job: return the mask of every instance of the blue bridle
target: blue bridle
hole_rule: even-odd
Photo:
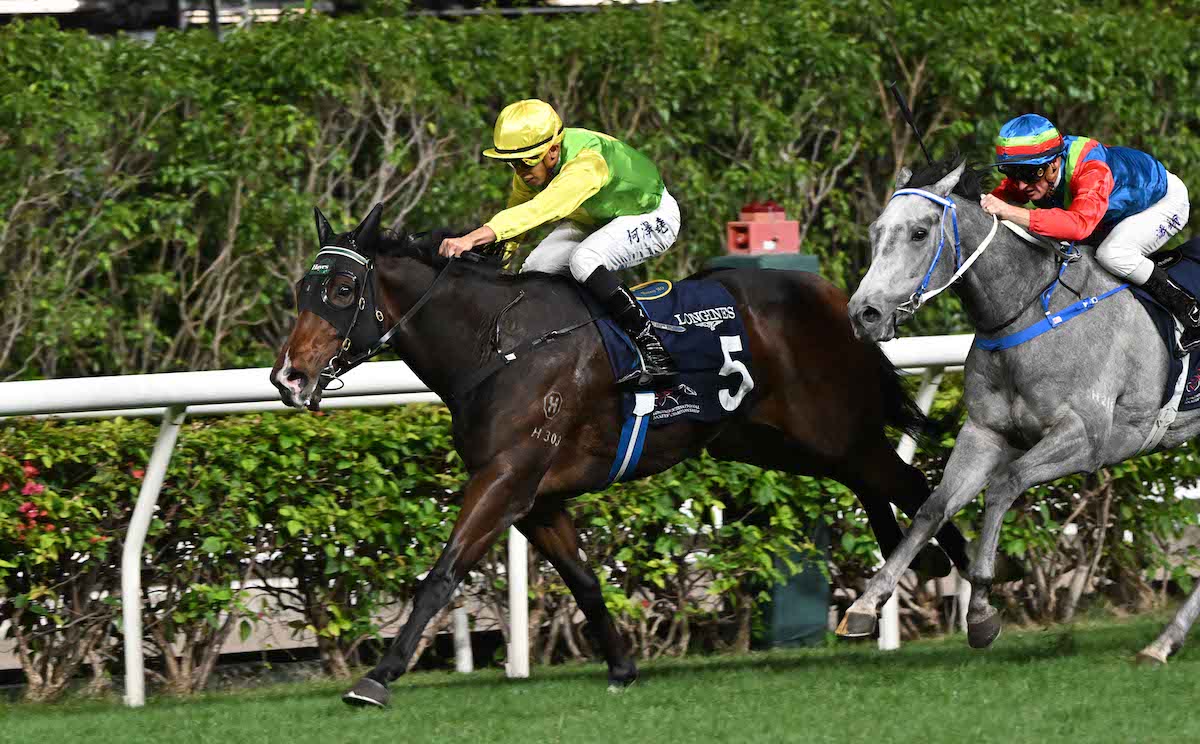
[[[961,241],[958,227],[956,205],[954,201],[929,191],[916,188],[902,188],[894,192],[891,199],[904,195],[913,195],[922,197],[941,205],[943,209],[939,221],[940,235],[938,244],[931,263],[920,284],[907,301],[897,307],[898,311],[911,316],[923,304],[955,283],[990,243],[995,233],[998,221],[994,221],[992,230],[974,254],[964,263],[962,259]],[[948,235],[946,228],[946,212],[950,214],[954,240],[955,272],[948,283],[931,292],[927,291],[933,275],[942,257]]]

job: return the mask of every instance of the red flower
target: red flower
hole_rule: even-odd
[[[132,477],[136,479],[142,479],[146,472],[142,469],[133,469],[131,472]]]
[[[17,523],[16,528],[17,532],[22,532],[26,530],[27,528],[26,524],[21,523]]]
[[[45,524],[44,527],[45,530],[50,532],[55,531],[56,527],[52,524]]]
[[[18,509],[19,513],[23,514],[29,511],[36,509],[36,506],[31,502],[24,502]]]
[[[39,470],[35,466],[28,462],[23,463],[23,470],[26,478],[30,478],[34,477],[39,474]]]
[[[5,482],[1,484],[0,485],[0,492],[8,491],[11,487],[9,483]]]
[[[41,494],[45,489],[44,485],[29,480],[25,485],[22,491],[22,495],[34,495]]]

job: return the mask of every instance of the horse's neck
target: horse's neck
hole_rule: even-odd
[[[955,289],[978,330],[991,329],[1016,318],[1012,325],[995,333],[1004,334],[1019,330],[1044,316],[1040,300],[1029,303],[1057,276],[1056,256],[1049,248],[1029,243],[1000,225],[992,242],[966,273]],[[964,254],[975,252],[992,227],[994,219],[968,200],[957,199]],[[1074,289],[1090,293],[1096,282],[1095,269],[1090,258],[1085,257],[1067,270],[1064,279]],[[1062,306],[1067,293],[1060,289],[1053,295],[1052,309]]]
[[[429,298],[408,320],[393,340],[393,344],[414,373],[434,391],[444,398],[453,391],[455,379],[479,366],[490,326],[505,302],[501,288],[487,289],[483,281],[460,268],[452,267],[439,279],[440,270],[413,259],[395,259],[395,263],[380,266],[379,278],[385,303],[385,326],[390,327],[396,323],[429,293]]]

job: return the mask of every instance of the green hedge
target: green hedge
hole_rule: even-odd
[[[262,415],[190,420],[184,425],[148,536],[143,565],[145,639],[164,687],[182,693],[203,687],[223,644],[233,633],[247,634],[268,610],[297,612],[293,628],[314,634],[328,671],[344,676],[401,610],[449,535],[464,474],[452,450],[448,414],[442,406],[413,405],[387,411]],[[701,457],[650,478],[578,498],[571,507],[589,560],[602,578],[607,602],[635,654],[646,657],[705,649],[744,649],[756,631],[761,591],[795,567],[787,561],[814,548],[805,537],[814,523],[831,526],[834,537],[829,573],[840,589],[857,592],[874,569],[877,549],[853,494],[836,484]],[[0,605],[0,620],[10,619],[32,699],[60,695],[81,667],[91,667],[102,684],[104,665],[119,657],[119,563],[121,548],[157,426],[151,421],[119,420],[88,422],[9,420],[0,425]],[[1034,492],[1028,507],[1014,512],[1003,536],[1002,550],[1029,568],[1026,579],[1001,591],[1018,615],[1042,621],[1071,616],[1078,604],[1102,600],[1089,583],[1073,598],[1059,581],[1082,562],[1111,601],[1137,608],[1157,600],[1150,582],[1166,577],[1189,587],[1184,552],[1168,542],[1196,520],[1194,503],[1174,493],[1200,476],[1193,448],[1175,457],[1152,455],[1104,471],[1097,479],[1071,478]],[[589,656],[587,640],[566,590],[549,565],[539,561],[531,583],[531,636],[536,659]],[[493,552],[463,588],[475,604],[506,613],[503,553]],[[938,598],[917,592],[903,615],[907,634],[936,630]],[[927,443],[918,463],[935,481],[953,439]],[[250,602],[240,583],[273,577],[271,609]],[[943,414],[959,393],[952,388],[937,402]],[[974,505],[956,522],[967,527],[978,522]],[[714,505],[726,515],[720,529],[711,522]]]
[[[289,577],[294,583],[273,588],[277,605],[303,616],[293,627],[316,634],[323,659],[331,672],[347,675],[361,645],[377,637],[386,611],[402,607],[443,546],[457,511],[455,492],[465,477],[451,447],[448,414],[443,407],[422,405],[374,413],[346,411],[315,415],[266,415],[194,420],[183,427],[148,537],[143,566],[147,643],[161,659],[158,670],[168,688],[187,692],[203,685],[222,643],[232,632],[248,633],[262,612],[232,585],[252,579]],[[33,698],[58,695],[81,664],[99,664],[115,653],[120,551],[155,432],[154,422],[131,420],[71,423],[9,420],[0,427],[0,592],[8,600],[1,613],[12,621]],[[814,482],[701,459],[660,476],[580,499],[573,509],[590,559],[604,577],[609,604],[640,654],[679,653],[749,631],[750,614],[731,610],[732,604],[752,608],[755,598],[740,588],[742,577],[779,577],[773,558],[806,550],[801,521],[819,500],[848,511],[853,499],[843,491],[823,496]],[[466,590],[485,606],[504,607],[503,556],[490,556]],[[565,589],[547,564],[532,592],[541,612],[566,612]],[[553,659],[563,648],[586,649],[580,626],[570,621],[571,640],[547,637],[534,622],[534,641],[540,656]],[[719,530],[711,525],[711,508],[719,504],[731,515]]]
[[[44,22],[0,27],[0,229],[6,264],[0,290],[0,378],[247,366],[268,363],[291,321],[290,284],[313,249],[310,211],[315,202],[339,225],[349,225],[382,199],[392,225],[479,224],[504,203],[509,175],[480,156],[499,108],[512,99],[537,95],[555,103],[568,121],[623,137],[654,158],[683,208],[685,228],[677,248],[634,273],[680,277],[722,250],[723,226],[747,200],[773,197],[803,224],[805,250],[821,256],[827,277],[851,286],[867,265],[865,226],[876,216],[901,162],[921,157],[880,81],[900,79],[935,152],[958,147],[983,162],[1000,123],[1015,113],[1038,109],[1067,130],[1148,149],[1200,190],[1200,18],[1180,6],[1146,10],[1137,4],[1022,0],[933,7],[921,2],[749,0],[701,10],[686,3],[555,19],[311,18],[230,33],[219,43],[203,30],[162,34],[154,44],[65,33]],[[923,313],[917,331],[961,330],[964,321],[951,298]]]

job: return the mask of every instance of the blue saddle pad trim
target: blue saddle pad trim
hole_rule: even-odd
[[[1148,313],[1171,355],[1162,405],[1170,401],[1175,383],[1181,372],[1184,361],[1175,356],[1176,343],[1174,318],[1170,312],[1139,287],[1131,286],[1132,291]],[[1194,238],[1179,247],[1180,259],[1166,269],[1171,278],[1194,295],[1200,294],[1200,238]],[[1191,354],[1187,380],[1180,404],[1180,412],[1200,408],[1200,354]]]

